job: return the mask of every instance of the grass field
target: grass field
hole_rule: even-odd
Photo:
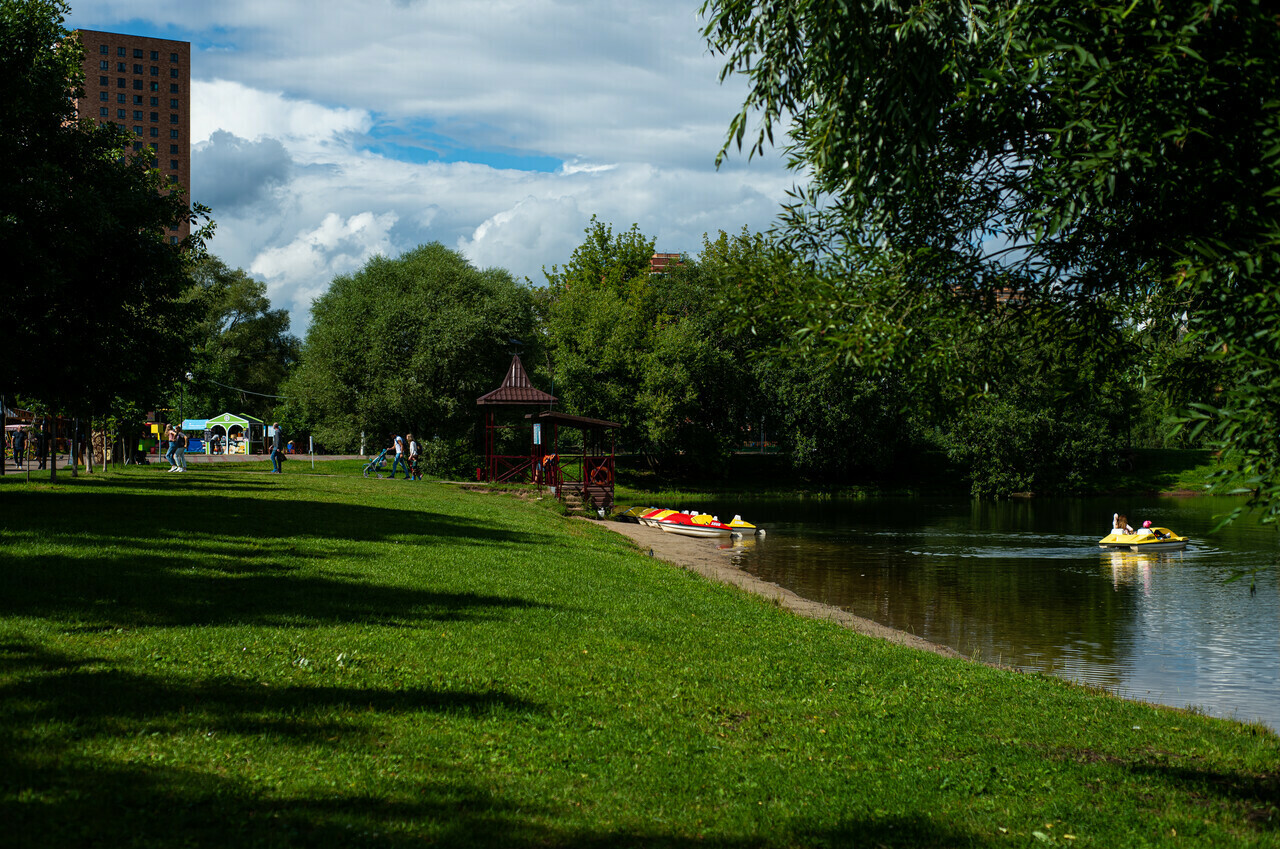
[[[363,479],[344,465],[335,476],[311,475],[295,460],[281,477],[234,465],[174,475],[142,467],[33,484],[14,476],[0,481],[0,845],[17,847],[445,846],[1280,846],[1280,739],[1264,729],[1121,700],[1039,676],[1020,675],[893,646],[806,619],[642,555],[616,534],[511,496],[469,493],[442,484]]]

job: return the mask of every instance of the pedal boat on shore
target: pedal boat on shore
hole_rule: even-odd
[[[1177,535],[1168,529],[1152,527],[1152,534],[1111,534],[1099,541],[1099,548],[1114,550],[1125,550],[1136,552],[1176,551],[1185,549],[1189,541],[1187,537]]]
[[[680,511],[658,508],[651,508],[636,515],[636,520],[641,524],[653,527],[658,527],[658,523],[661,519]]]
[[[674,511],[654,520],[654,524],[665,532],[694,537],[710,538],[715,537],[751,535],[764,532],[752,524],[745,521],[737,514],[730,523],[721,523],[717,517],[706,514],[683,513]]]

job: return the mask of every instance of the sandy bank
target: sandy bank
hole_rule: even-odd
[[[855,615],[838,607],[808,600],[781,586],[755,577],[733,564],[731,549],[720,549],[715,541],[665,533],[658,529],[631,523],[609,521],[598,524],[633,540],[642,551],[651,552],[654,557],[697,573],[711,579],[764,597],[801,616],[832,621],[861,634],[884,639],[896,644],[928,651],[948,657],[964,657],[954,650]]]

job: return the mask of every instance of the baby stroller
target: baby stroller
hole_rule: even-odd
[[[380,453],[364,466],[362,472],[364,477],[368,478],[371,474],[376,474],[377,479],[382,479],[383,475],[381,473],[385,465],[387,454],[389,449],[383,449]]]

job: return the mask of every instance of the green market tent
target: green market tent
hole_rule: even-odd
[[[264,422],[254,417],[243,414],[226,413],[207,420],[206,429],[212,438],[214,434],[221,436],[225,454],[251,454],[262,453],[265,437],[265,427]]]

